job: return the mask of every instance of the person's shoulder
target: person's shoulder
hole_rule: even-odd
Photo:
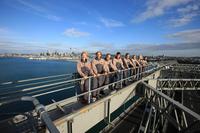
[[[91,60],[91,63],[97,62],[96,61],[95,57],[94,59]]]
[[[112,63],[113,59],[109,59],[111,60],[107,61],[108,63]]]
[[[77,65],[82,63],[81,62],[79,59],[77,62]]]
[[[102,58],[101,61],[105,62],[105,59]]]

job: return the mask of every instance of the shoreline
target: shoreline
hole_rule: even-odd
[[[70,58],[66,57],[68,58],[64,57],[29,57],[25,56],[27,57],[21,56],[1,56],[0,59],[3,58],[22,58],[30,60],[37,60],[42,61],[43,60],[44,61],[49,60],[53,60],[60,61],[58,60],[63,61],[67,61],[76,62],[80,59],[74,59]]]

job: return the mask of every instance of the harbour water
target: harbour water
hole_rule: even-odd
[[[54,75],[61,74],[72,73],[76,71],[76,62],[71,61],[57,60],[30,60],[26,58],[0,58],[0,83],[4,82],[20,80],[32,78],[39,77]]]
[[[33,78],[55,75],[63,74],[72,73],[76,71],[76,62],[71,61],[57,60],[31,60],[24,58],[0,58],[0,83],[3,83],[11,81],[13,82],[15,81]],[[14,102],[16,103],[12,103],[12,105],[0,106],[0,116],[2,120],[3,117],[6,118],[10,116],[10,114],[6,114],[7,112],[14,113],[18,113],[30,110],[33,108],[32,104],[24,102]],[[70,90],[59,91],[61,92],[54,93],[40,97],[36,98],[44,105],[52,103],[51,99],[53,99],[56,101],[58,101],[74,95],[74,89],[68,89]],[[5,90],[0,90],[1,95],[4,91]]]

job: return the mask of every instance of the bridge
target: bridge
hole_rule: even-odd
[[[174,63],[166,64],[155,64],[153,63],[146,67],[144,72],[139,68],[135,69],[137,74],[124,78],[122,77],[120,80],[101,87],[94,90],[88,89],[88,92],[80,93],[78,85],[82,78],[76,78],[76,74],[67,74],[36,78],[4,83],[0,84],[0,110],[11,110],[11,112],[1,112],[1,116],[6,118],[0,121],[0,130],[7,132],[51,132],[53,133],[62,132],[70,133],[91,132],[167,132],[171,131],[176,132],[200,132],[200,109],[198,108],[200,103],[200,65],[186,65]],[[101,95],[99,100],[93,103],[91,103],[90,97],[92,92],[103,89],[107,92],[105,95]],[[33,104],[31,109],[19,113],[15,111],[14,105],[23,106],[27,101]],[[117,83],[121,83],[122,88],[119,90],[110,91],[107,86],[112,86]],[[86,94],[89,96],[87,105],[84,105],[79,102],[79,98]],[[124,87],[122,83],[128,80],[130,84]],[[89,82],[92,78],[94,77],[89,77]]]

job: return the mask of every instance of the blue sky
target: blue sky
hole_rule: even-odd
[[[101,49],[104,53],[109,52],[113,53],[120,50],[122,53],[129,52],[133,54],[157,55],[162,54],[176,56],[200,56],[200,0],[119,0],[0,0],[0,53],[10,52],[29,53],[35,53],[56,50],[62,52],[67,51],[71,48],[73,51],[78,52],[85,50],[90,52],[94,52]]]

